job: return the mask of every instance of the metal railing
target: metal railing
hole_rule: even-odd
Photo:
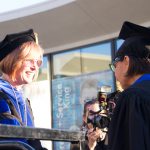
[[[81,131],[72,131],[68,130],[52,129],[41,128],[23,127],[18,126],[6,125],[0,124],[0,137],[3,138],[17,138],[34,139],[45,140],[58,141],[75,142],[79,142],[80,145],[81,143],[81,142],[85,141],[85,133]]]

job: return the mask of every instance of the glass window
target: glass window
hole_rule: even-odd
[[[37,81],[46,80],[48,80],[48,74],[49,76],[48,70],[49,72],[48,67],[48,57],[46,56],[43,57],[43,62],[42,66],[39,70],[39,72],[38,76]]]
[[[98,88],[104,85],[108,85],[112,86],[112,92],[114,89],[114,85],[113,74],[110,70],[108,65],[111,61],[111,42],[106,42],[108,43],[98,44],[68,52],[65,52],[58,54],[53,55],[53,66],[54,76],[52,82],[52,105],[53,103],[52,110],[53,114],[52,115],[52,127],[59,129],[76,130],[74,131],[80,130],[82,123],[82,117],[84,104],[87,99],[97,98]],[[54,142],[53,145],[54,150],[70,150],[70,143],[64,142]]]
[[[82,73],[87,73],[101,71],[108,70],[109,68],[109,64],[111,60],[111,44],[109,41],[108,43],[100,44],[96,45],[81,49],[81,56],[82,56],[81,58],[82,62],[81,67],[82,65]]]
[[[117,49],[115,50],[118,50],[120,46],[121,46],[124,41],[125,40],[116,40]],[[116,89],[122,91],[124,89],[122,89],[120,84],[119,81],[116,81]]]
[[[111,61],[111,44],[112,43],[108,42],[103,44],[98,44],[96,45],[83,48],[74,50],[73,51],[65,52],[58,54],[53,55],[53,76],[54,80],[56,78],[69,77],[79,75],[85,73],[90,73],[100,71],[108,70],[109,68],[109,64]]]
[[[114,82],[112,76],[113,78],[113,74],[112,71],[108,70],[106,71],[102,71],[94,73],[79,75],[81,76],[68,77],[64,78],[54,79],[52,81],[52,101],[53,99],[52,105],[53,103],[52,110],[53,114],[52,115],[52,127],[58,129],[62,129],[80,131],[80,128],[82,124],[82,119],[84,103],[88,100],[90,100],[93,98],[97,98],[98,92],[98,87],[105,85],[108,85],[113,87]],[[70,150],[70,143],[64,142],[54,142],[53,144],[54,150]]]
[[[80,66],[81,62],[80,55],[80,50],[77,49],[77,50],[66,52],[61,53],[59,54],[53,55],[53,78],[57,78],[66,77],[73,76],[81,74],[81,64]]]
[[[125,40],[118,40],[116,41],[117,51],[118,49],[122,44],[124,41]]]

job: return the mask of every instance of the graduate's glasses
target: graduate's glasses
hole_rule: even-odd
[[[40,68],[42,64],[42,60],[40,59],[26,59],[23,61],[26,66],[32,66],[36,64],[36,66]]]
[[[121,61],[121,58],[120,57],[116,57],[114,61],[110,64],[109,65],[110,69],[114,72],[116,67],[117,62]]]

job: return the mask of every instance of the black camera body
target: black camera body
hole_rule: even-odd
[[[107,131],[111,120],[111,118],[113,114],[114,109],[120,93],[120,91],[116,91],[112,93],[105,91],[99,91],[98,94],[97,98],[99,102],[100,111],[97,112],[97,116],[96,114],[93,119],[92,118],[91,122],[95,128],[97,127],[106,131]]]
[[[97,127],[101,129],[105,129],[108,128],[110,122],[110,118],[107,116],[106,116],[99,115],[95,116],[92,123],[95,129],[95,127]]]

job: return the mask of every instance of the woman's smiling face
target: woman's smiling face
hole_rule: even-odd
[[[17,81],[15,81],[17,85],[21,85],[30,83],[32,82],[34,78],[37,74],[39,70],[40,65],[41,67],[42,61],[41,56],[35,51],[31,51],[29,55],[22,61],[22,64],[20,68],[16,71],[16,75],[15,80]]]

